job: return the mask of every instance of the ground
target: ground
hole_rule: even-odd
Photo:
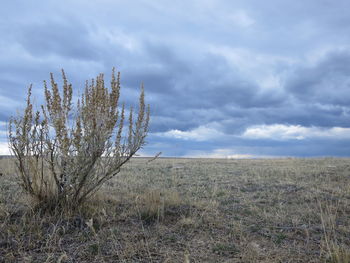
[[[150,162],[145,158],[132,159],[116,177],[106,184],[81,212],[77,211],[75,215],[58,217],[53,215],[36,213],[32,208],[32,203],[19,187],[12,159],[0,159],[0,197],[0,262],[189,262],[350,262],[350,159],[321,158],[313,159],[232,160],[228,159],[177,159],[159,158]]]

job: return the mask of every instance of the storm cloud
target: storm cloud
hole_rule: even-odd
[[[6,137],[6,121],[23,107],[28,85],[33,84],[33,92],[38,103],[42,102],[42,83],[52,71],[59,80],[61,67],[65,69],[67,75],[75,88],[82,88],[86,79],[90,79],[103,71],[108,79],[113,65],[121,72],[122,98],[128,104],[136,103],[141,84],[144,83],[147,101],[151,104],[152,114],[148,145],[142,150],[141,155],[152,155],[162,150],[164,156],[190,156],[246,158],[255,157],[302,156],[350,156],[350,44],[350,12],[347,7],[347,1],[314,0],[305,2],[269,0],[229,1],[225,0],[157,1],[136,0],[127,2],[104,0],[95,3],[83,1],[34,1],[14,0],[1,4],[0,17],[0,154],[7,154]]]

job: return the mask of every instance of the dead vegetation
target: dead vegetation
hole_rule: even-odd
[[[50,210],[54,212],[72,211],[79,208],[90,197],[106,182],[118,174],[122,166],[129,161],[144,144],[147,134],[150,115],[150,107],[145,105],[145,98],[143,86],[140,94],[137,115],[131,106],[126,117],[124,104],[120,105],[119,101],[120,93],[120,73],[116,73],[113,67],[110,88],[106,87],[103,74],[99,74],[96,78],[86,82],[84,90],[79,98],[73,103],[73,88],[62,69],[62,88],[60,89],[54,78],[53,74],[50,75],[50,89],[44,80],[45,103],[36,108],[31,93],[33,87],[29,87],[24,112],[16,117],[10,119],[8,133],[9,147],[16,160],[17,171],[23,190],[29,194],[37,203],[37,208],[41,210]],[[123,129],[126,123],[127,128]]]
[[[0,179],[0,257],[3,262],[272,262],[329,262],[344,263],[349,262],[350,232],[350,160],[329,158],[319,159],[239,160],[199,159],[173,159],[159,158],[147,164],[147,159],[137,158],[123,168],[117,177],[107,182],[94,199],[88,200],[87,204],[74,214],[57,216],[39,214],[33,210],[27,195],[21,191],[12,170],[12,159],[0,159],[0,169],[4,175]]]

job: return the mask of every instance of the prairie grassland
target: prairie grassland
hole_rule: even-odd
[[[187,262],[350,262],[350,159],[337,159],[333,158],[311,159],[234,160],[216,159],[170,159],[160,158],[148,163],[147,159],[137,158],[128,163],[119,175],[102,188],[96,197],[85,207],[74,215],[44,215],[32,208],[29,198],[20,191],[14,171],[13,159],[0,159],[0,196],[0,262]]]

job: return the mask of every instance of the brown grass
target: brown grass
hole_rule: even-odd
[[[11,160],[5,159],[0,160],[0,169],[4,174],[0,179],[0,258],[5,262],[272,262],[328,262],[349,263],[350,231],[350,159],[337,159],[333,158],[315,159],[235,160],[211,159],[158,159],[147,164],[147,159],[138,158],[127,164],[117,177],[106,184],[94,199],[74,215],[58,217],[33,212],[25,194],[21,192],[11,171]]]

